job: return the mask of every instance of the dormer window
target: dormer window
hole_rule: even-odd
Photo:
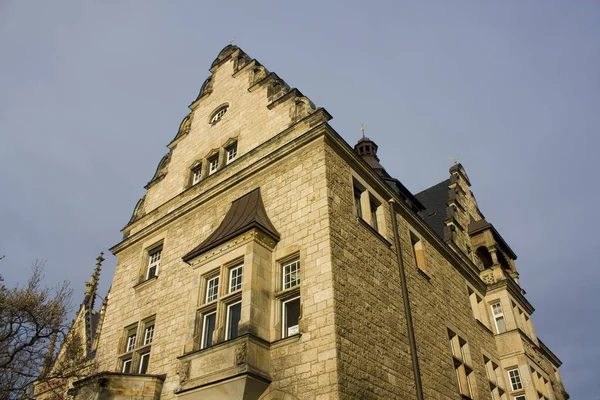
[[[209,164],[209,175],[211,175],[218,171],[219,161],[218,154],[208,160]]]
[[[225,149],[226,155],[226,164],[228,164],[235,160],[235,159],[237,155],[237,141],[229,146]]]
[[[213,114],[213,115],[210,120],[210,123],[213,125],[220,121],[222,118],[226,113],[228,109],[228,106],[224,106],[220,108]]]

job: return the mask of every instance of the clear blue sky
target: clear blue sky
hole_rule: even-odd
[[[80,302],[98,252],[115,244],[146,184],[209,72],[210,63],[231,38],[248,53],[335,116],[332,125],[352,145],[359,138],[361,122],[367,124],[367,134],[379,144],[381,163],[415,193],[448,177],[449,157],[457,157],[467,170],[482,211],[519,255],[517,264],[527,296],[537,309],[532,318],[539,336],[565,362],[562,371],[567,389],[575,399],[597,399],[600,391],[600,318],[598,249],[599,199],[598,165],[600,110],[600,3],[596,1],[324,1],[279,2],[119,1],[0,1],[0,254],[7,254],[0,267],[9,285],[26,280],[32,260],[47,259],[47,279],[50,283],[69,278],[77,290],[76,302]],[[107,291],[116,260],[110,255],[105,263],[101,290]]]

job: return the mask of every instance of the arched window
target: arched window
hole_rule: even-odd
[[[228,110],[228,105],[226,105],[219,108],[215,111],[210,119],[210,123],[214,125],[215,124],[221,120]]]

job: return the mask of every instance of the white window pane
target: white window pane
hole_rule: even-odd
[[[513,369],[508,372],[512,390],[519,390],[523,388],[520,377],[519,370],[517,369]]]
[[[239,265],[241,266],[234,267],[230,269],[230,281],[229,292],[233,292],[241,289],[242,288],[243,278],[243,265]]]
[[[131,351],[135,348],[135,344],[136,336],[135,334],[128,336],[126,350],[127,352]]]
[[[206,295],[205,302],[209,302],[213,301],[217,299],[218,295],[219,277],[215,277],[208,280],[207,283]]]
[[[144,345],[147,345],[152,343],[153,338],[154,326],[152,325],[146,328],[144,336]]]
[[[218,169],[219,162],[218,157],[215,157],[209,160],[209,174],[211,174],[215,173]]]
[[[300,283],[300,267],[299,260],[295,260],[288,263],[283,266],[283,288],[286,289],[296,286]]]
[[[226,149],[227,160],[227,164],[228,164],[233,161],[234,161],[237,155],[237,142]]]

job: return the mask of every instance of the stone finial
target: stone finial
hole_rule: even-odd
[[[102,263],[105,259],[103,257],[104,252],[101,252],[99,256],[96,258],[97,262],[93,273],[90,280],[85,283],[86,286],[85,301],[89,305],[90,309],[93,309],[96,295],[97,287],[98,287]]]

